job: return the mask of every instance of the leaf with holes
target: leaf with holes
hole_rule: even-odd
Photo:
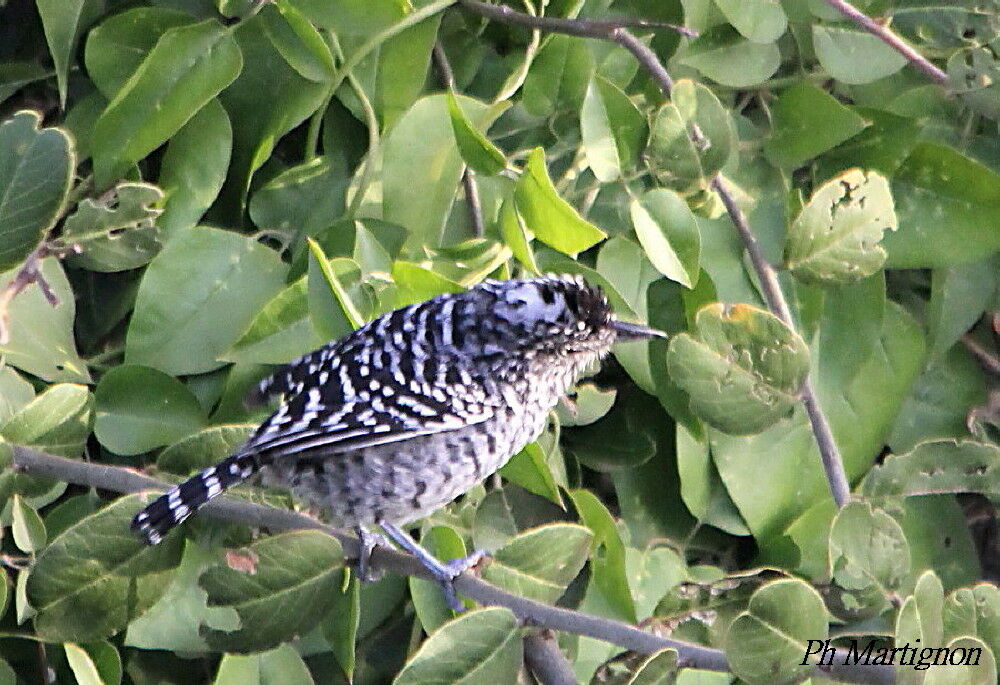
[[[241,628],[231,631],[223,631],[205,627],[201,629],[202,635],[213,648],[232,652],[247,653],[271,648],[308,632],[315,627],[332,605],[342,580],[343,553],[337,539],[318,531],[300,530],[260,539],[237,551],[253,560],[253,569],[238,569],[222,564],[210,568],[201,575],[198,583],[208,592],[208,606],[231,607],[240,615]]]
[[[695,334],[683,333],[672,338],[668,349],[667,364],[671,378],[689,394],[691,409],[712,426],[731,434],[750,434],[759,432],[791,413],[809,368],[809,350],[798,334],[769,312],[744,304],[729,306],[717,303],[701,308],[696,315]]]
[[[972,442],[933,441],[919,444],[910,452],[900,455],[891,455],[881,464],[874,466],[862,482],[861,489],[866,498],[888,498],[903,496],[971,492],[989,495],[1000,492],[1000,450],[995,445]]]
[[[81,201],[75,212],[66,219],[59,240],[61,244],[77,246],[83,253],[74,255],[69,259],[74,266],[94,271],[107,272],[121,271],[136,268],[149,262],[162,247],[156,221],[162,210],[152,206],[162,201],[163,192],[154,185],[143,183],[122,183],[95,200],[88,198]]]
[[[848,283],[870,276],[884,265],[887,252],[879,244],[886,229],[895,231],[898,226],[892,196],[885,178],[874,172],[851,169],[823,184],[812,196],[790,228],[785,254],[786,266],[803,280],[821,283]]]

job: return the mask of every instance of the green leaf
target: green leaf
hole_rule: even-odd
[[[625,685],[659,685],[663,683],[668,683],[677,678],[679,667],[677,650],[671,649],[661,649],[648,657],[636,668],[634,673]],[[710,685],[708,682],[702,685]]]
[[[891,75],[900,70],[907,62],[906,57],[874,35],[866,31],[843,27],[822,25],[817,23],[812,25],[812,35],[816,56],[824,70],[837,80],[849,84],[866,84]]]
[[[634,168],[647,134],[647,125],[644,117],[626,94],[611,82],[595,74],[588,86],[580,114],[580,121],[583,149],[587,162],[597,179],[603,183],[609,183],[621,177],[623,172]]]
[[[506,683],[515,682],[521,666],[522,652],[520,633],[516,617],[506,608],[493,607],[467,612],[443,626],[429,637],[393,680],[393,685],[423,685],[434,682],[443,685],[473,684],[485,682]]]
[[[0,65],[0,103],[4,102],[23,87],[29,84],[51,77],[54,72],[43,67],[35,62],[27,61],[18,61],[8,60]]]
[[[166,31],[170,29],[194,23],[195,19],[190,14],[164,7],[137,7],[112,15],[88,32],[85,48],[84,58],[87,74],[103,95],[108,99],[112,99],[133,74]]]
[[[50,53],[54,62],[60,97],[60,105],[65,108],[67,94],[69,65],[79,38],[88,25],[103,12],[103,3],[96,0],[38,0],[37,7],[43,26]]]
[[[648,191],[640,197],[633,199],[630,206],[632,223],[640,243],[649,259],[659,272],[689,288],[696,284],[700,270],[699,264],[701,241],[697,222],[683,198],[671,190],[661,188]]]
[[[581,489],[568,491],[582,522],[590,529],[594,536],[590,562],[592,571],[591,589],[599,591],[609,607],[613,608],[617,618],[633,624],[637,622],[636,610],[627,579],[625,549],[614,518],[601,501],[591,492]]]
[[[348,567],[343,572],[351,578],[347,587],[341,587],[342,592],[335,592],[333,606],[323,625],[323,632],[327,640],[331,644],[334,655],[348,681],[352,681],[356,663],[356,647],[361,610],[360,599],[360,582],[355,574],[351,573]]]
[[[163,235],[164,242],[183,230],[193,227],[216,198],[226,177],[233,145],[233,131],[228,115],[217,98],[209,101],[171,138],[161,162],[158,183],[165,195],[161,214],[157,223]]]
[[[63,645],[70,668],[80,685],[116,685],[121,682],[122,674],[122,667],[121,658],[116,648],[106,640],[84,644],[67,643]]]
[[[139,577],[173,568],[179,561],[181,536],[172,536],[157,546],[147,546],[129,530],[129,522],[138,509],[151,501],[150,495],[136,494],[121,498],[77,523],[58,536],[39,555],[27,583],[27,596],[38,614],[35,618],[35,629],[44,640],[55,642],[86,642],[105,638],[124,628],[130,619],[146,607],[136,605],[136,584]]]
[[[948,147],[933,143],[918,143],[893,176],[893,195],[900,224],[906,229],[885,237],[884,246],[888,254],[887,266],[891,268],[915,268],[938,267],[979,260],[1000,248],[1000,177],[994,171]]]
[[[559,110],[579,111],[594,67],[592,57],[585,40],[577,37],[555,34],[547,37],[542,48],[533,60],[523,85],[521,103],[529,114],[536,116],[548,116]]]
[[[905,399],[887,443],[893,452],[900,453],[910,451],[920,443],[930,440],[967,439],[975,432],[975,424],[979,411],[970,408],[981,407],[987,400],[987,392],[981,366],[962,346],[954,346],[941,360],[925,368]]]
[[[484,579],[520,596],[552,604],[562,595],[568,585],[578,574],[586,561],[593,537],[589,529],[574,524],[556,523],[522,532],[495,552],[482,574]]]
[[[715,4],[734,28],[750,41],[764,44],[773,42],[783,35],[787,26],[787,19],[782,7],[780,0],[765,0],[749,3],[738,0],[715,0]]]
[[[562,506],[562,499],[559,490],[546,459],[545,452],[537,442],[531,442],[512,457],[499,471],[500,475],[530,492],[548,499],[557,505]]]
[[[841,509],[834,518],[830,534],[829,544],[830,572],[835,583],[846,591],[858,593],[860,603],[865,603],[872,594],[877,595],[882,606],[890,594],[900,589],[907,578],[911,567],[909,544],[900,525],[886,513],[863,502],[852,502]]]
[[[240,557],[240,563],[229,565],[222,564],[209,569],[202,574],[198,583],[208,592],[208,606],[232,607],[239,615],[242,627],[232,632],[203,627],[201,633],[214,648],[232,652],[247,653],[271,648],[311,630],[333,605],[333,593],[338,592],[342,577],[343,553],[336,539],[319,531],[299,530],[260,539],[245,547],[228,553]]]
[[[747,610],[739,615],[730,626],[726,636],[725,649],[727,658],[734,674],[751,683],[768,683],[804,677],[812,667],[802,663],[809,640],[825,640],[828,633],[826,611],[820,595],[808,583],[795,579],[785,579],[766,584],[757,590],[751,597]]]
[[[460,106],[453,92],[449,91],[447,95],[447,101],[448,111],[455,139],[464,161],[470,168],[479,173],[490,176],[495,175],[506,168],[507,162],[503,153],[481,132],[471,123]]]
[[[247,237],[218,229],[199,227],[178,234],[149,264],[140,285],[126,340],[126,362],[153,367],[171,375],[202,373],[222,366],[221,355],[233,345],[259,311],[282,287],[287,269],[276,252]]]
[[[124,645],[141,649],[158,649],[195,654],[214,652],[199,633],[202,626],[223,630],[234,630],[240,627],[240,620],[235,610],[229,607],[208,607],[206,603],[207,595],[196,581],[202,572],[218,562],[219,550],[191,542],[183,546],[183,555],[178,568],[165,579],[157,577],[164,586],[162,593],[143,615],[129,622],[127,632],[124,637]]]
[[[356,281],[360,276],[360,269],[353,260],[339,258],[328,260],[319,245],[313,239],[308,239],[310,254],[308,285],[308,300],[311,319],[316,330],[323,337],[329,340],[336,339],[363,325],[366,319],[357,308],[344,286],[338,271],[348,279]]]
[[[33,386],[11,367],[6,366],[0,370],[0,427],[4,424],[19,410],[31,401],[35,395]]]
[[[505,243],[510,249],[513,255],[530,273],[539,274],[539,268],[535,261],[534,253],[530,243],[534,237],[526,227],[522,218],[518,213],[512,201],[506,200],[501,207],[499,223],[501,235]]]
[[[776,71],[780,64],[780,52],[775,42],[757,43],[748,41],[729,26],[720,26],[703,33],[688,44],[675,58],[681,64],[695,68],[707,77],[723,85],[738,88],[744,88],[762,83]]]
[[[696,317],[697,338],[684,332],[670,341],[667,362],[670,375],[691,397],[691,407],[703,420],[730,434],[749,434],[759,432],[791,413],[809,368],[809,352],[801,337],[771,313],[743,304],[731,305],[713,304],[700,309]]]
[[[162,210],[151,206],[162,201],[163,192],[154,185],[143,183],[122,183],[95,199],[87,198],[81,201],[74,212],[65,220],[59,240],[62,244],[71,245],[82,250],[82,254],[75,254],[69,259],[74,266],[100,272],[114,272],[137,268],[148,263],[161,248],[160,236],[156,221]]]
[[[555,408],[559,421],[560,426],[568,427],[589,425],[606,415],[611,409],[615,402],[617,395],[617,391],[614,387],[603,389],[592,383],[583,382],[578,384]]]
[[[772,163],[786,169],[794,168],[858,134],[868,125],[866,120],[841,103],[831,95],[808,83],[799,83],[784,90],[772,106],[773,136],[764,144],[764,152]]]
[[[212,466],[231,454],[248,439],[257,427],[256,423],[219,425],[204,428],[175,442],[161,452],[157,459],[157,467],[168,472],[184,475]]]
[[[18,548],[26,553],[35,553],[44,548],[47,538],[46,527],[36,510],[27,504],[21,496],[14,494],[12,498],[12,530],[14,541]]]
[[[398,261],[393,264],[392,275],[397,287],[396,306],[400,307],[421,302],[443,293],[457,293],[465,290],[461,285],[423,266],[409,262]]]
[[[975,637],[963,636],[951,641],[945,646],[956,661],[963,659],[959,664],[953,666],[950,659],[946,667],[939,666],[928,669],[923,682],[926,685],[980,685],[997,682],[998,669],[995,654],[984,641]]]
[[[995,255],[983,260],[936,270],[932,273],[930,304],[928,308],[927,319],[930,340],[929,363],[938,362],[959,338],[970,329],[988,307],[993,290],[991,283],[995,286],[1000,276],[1000,260]]]
[[[92,401],[88,388],[80,385],[61,383],[50,386],[10,418],[0,431],[3,438],[12,443],[36,448],[42,451],[72,458],[80,455],[90,431]]]
[[[221,358],[225,360],[240,363],[279,364],[286,363],[321,346],[324,342],[315,329],[309,317],[309,310],[307,277],[302,277],[279,292],[261,308],[242,335]]]
[[[312,159],[283,171],[254,192],[250,202],[250,216],[259,228],[282,232],[301,240],[300,236],[319,236],[344,213],[345,204],[344,199],[349,177],[347,171],[338,165],[336,157],[324,155]]]
[[[172,443],[199,430],[204,424],[201,406],[189,389],[177,379],[149,367],[125,364],[114,368],[103,376],[95,391],[95,435],[104,447],[116,454],[129,455],[141,454],[155,448]]]
[[[304,78],[319,82],[331,82],[337,70],[329,47],[318,32],[304,15],[292,3],[281,1],[264,7],[259,15],[264,29],[274,46],[289,65]]]
[[[409,245],[441,245],[446,221],[451,210],[464,164],[456,140],[448,110],[447,96],[442,93],[421,98],[398,120],[383,145],[383,219],[409,229]],[[470,124],[477,129],[485,131],[509,105],[505,103],[491,105],[463,96],[455,97]],[[414,178],[422,179],[420,183],[413,183]]]
[[[528,229],[540,240],[566,254],[576,254],[591,247],[607,237],[604,232],[582,218],[576,210],[558,195],[548,175],[543,148],[537,147],[531,153],[515,189],[515,201],[517,209],[523,218]]]
[[[818,188],[790,227],[785,253],[785,264],[799,277],[811,282],[828,283],[845,283],[863,279],[879,270],[885,262],[886,252],[879,244],[886,229],[894,231],[899,228],[887,179],[876,173],[852,169],[828,181]]]
[[[20,111],[0,125],[0,271],[5,271],[18,264],[36,247],[59,218],[71,184],[76,161],[72,143],[66,132],[58,128],[40,128],[41,116],[34,111]]]
[[[213,19],[196,24],[173,28],[166,31],[138,68],[112,100],[95,125],[93,141],[95,184],[99,187],[107,186],[132,164],[143,158],[171,137],[204,105],[237,78],[243,66],[241,51],[229,30]]]
[[[984,45],[955,51],[948,59],[947,70],[950,88],[973,110],[993,120],[1000,118],[1000,90],[997,86],[998,75],[1000,75],[1000,63],[993,47]]]
[[[867,498],[880,498],[947,493],[974,492],[989,494],[1000,492],[1000,450],[994,445],[971,442],[936,441],[922,443],[906,454],[888,456],[884,462],[873,467],[862,482],[861,489]]]

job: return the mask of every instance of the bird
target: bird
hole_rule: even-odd
[[[416,556],[440,585],[450,608],[462,610],[452,582],[482,557],[481,553],[442,563],[422,547],[402,528],[442,507],[494,473],[544,429],[549,413],[583,373],[594,368],[616,343],[666,337],[662,331],[616,318],[604,292],[577,275],[549,275],[524,279],[486,280],[462,292],[445,294],[383,314],[346,335],[282,367],[260,382],[248,396],[248,404],[264,404],[276,395],[283,398],[275,410],[231,456],[166,492],[133,517],[131,527],[147,544],[155,544],[200,507],[230,487],[259,473],[263,483],[285,488],[328,513],[332,525],[355,528],[360,540],[359,576],[368,578],[368,558],[376,545],[389,543],[377,530],[381,528],[396,545]]]

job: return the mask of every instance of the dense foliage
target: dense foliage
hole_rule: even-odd
[[[388,310],[481,281],[544,272],[574,272],[603,287],[620,316],[667,330],[671,340],[625,345],[553,415],[546,431],[485,484],[421,523],[423,543],[446,559],[476,547],[494,553],[481,577],[511,593],[723,650],[732,673],[750,683],[806,677],[809,640],[980,649],[979,666],[897,667],[898,682],[992,683],[1000,656],[1000,557],[995,506],[1000,497],[997,399],[1000,250],[1000,14],[995,2],[859,1],[942,70],[939,80],[820,0],[523,0],[510,10],[578,21],[546,33],[492,17],[475,3],[451,0],[149,0],[5,0],[0,7],[0,432],[3,566],[0,682],[37,682],[43,675],[89,683],[514,682],[523,668],[523,628],[507,608],[473,608],[455,619],[433,584],[392,574],[362,587],[349,575],[339,541],[317,530],[264,531],[199,517],[155,548],[143,547],[127,523],[149,494],[116,495],[124,471],[111,468],[94,489],[14,470],[18,446],[113,467],[134,467],[172,481],[225,457],[262,417],[241,404],[247,389],[274,368]],[[730,683],[732,674],[678,668],[675,651],[638,658],[607,642],[562,631],[559,642],[582,682]],[[296,506],[286,494],[245,487],[233,495],[283,508]],[[841,465],[854,497],[842,508],[830,497]],[[834,437],[820,459],[824,418]],[[671,81],[635,54],[652,54]]]

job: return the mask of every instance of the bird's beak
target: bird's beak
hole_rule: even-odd
[[[612,327],[617,333],[617,342],[624,342],[651,339],[649,338],[668,338],[667,334],[661,331],[639,324],[618,320],[612,320]]]

